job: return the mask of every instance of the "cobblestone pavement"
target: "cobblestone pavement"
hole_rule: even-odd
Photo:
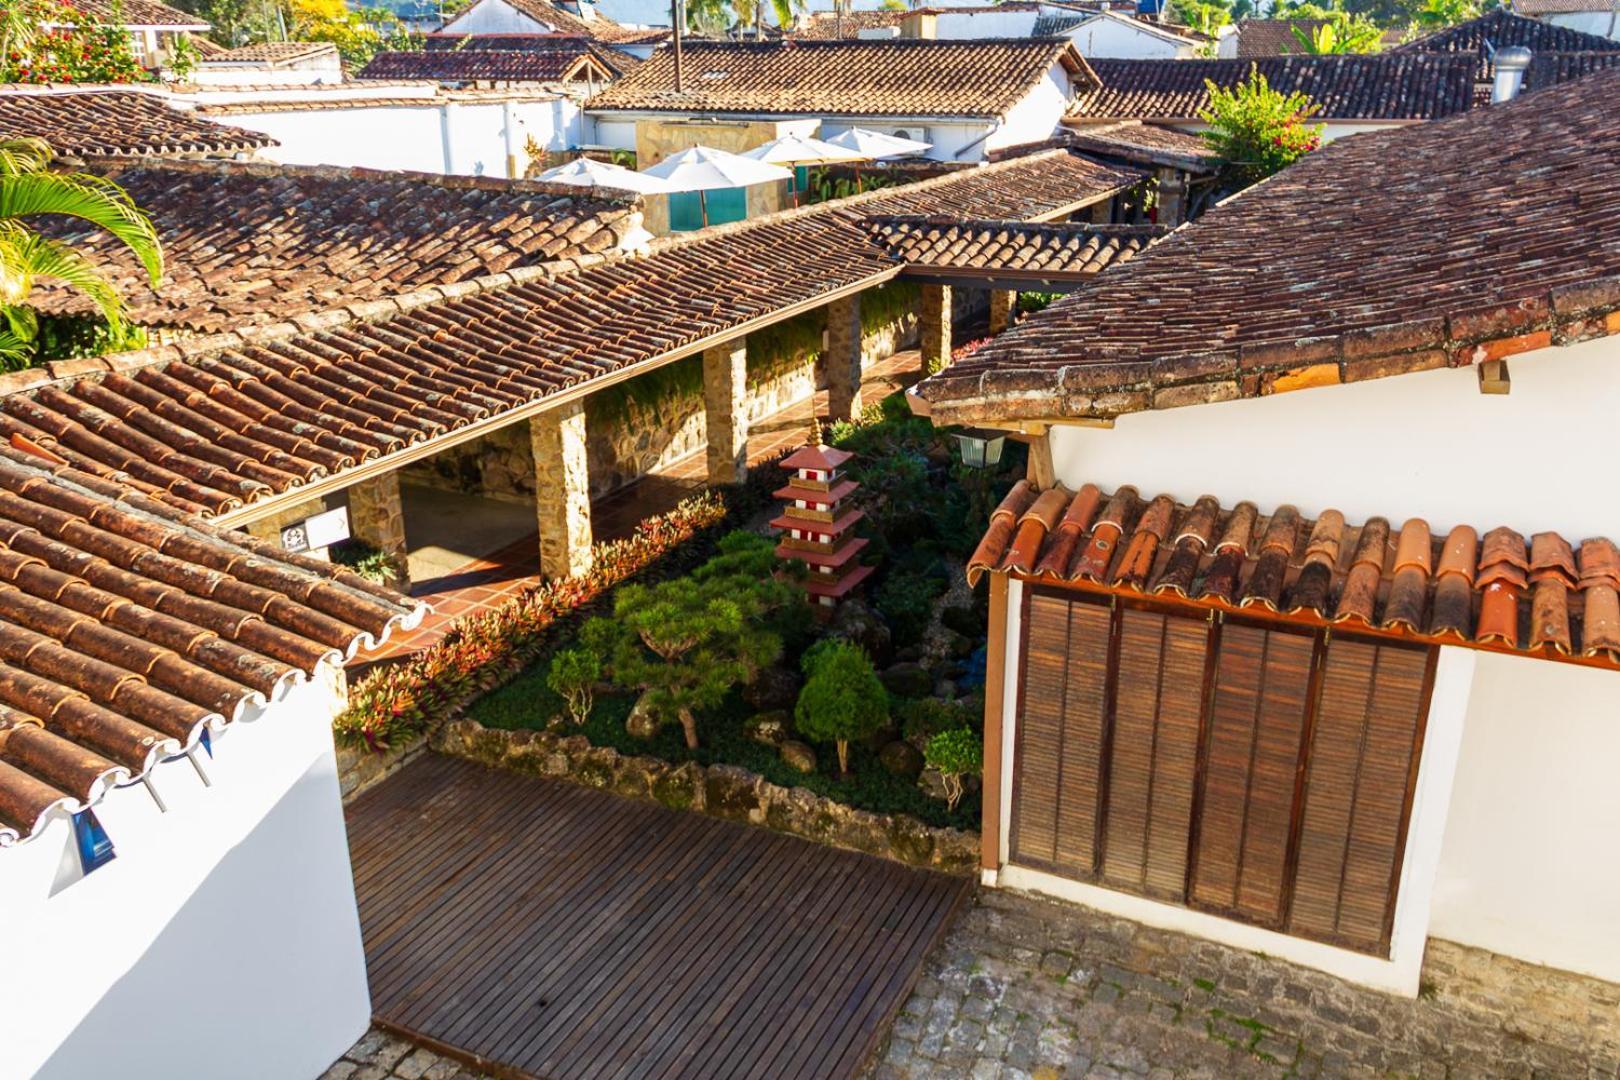
[[[373,1026],[362,1039],[324,1073],[320,1080],[483,1080],[483,1074]]]
[[[981,890],[933,957],[869,1072],[869,1080],[954,1076],[986,1080],[1148,1077],[1152,1080],[1347,1076],[1612,1080],[1620,1075],[1620,987],[1441,943],[1430,944],[1423,992],[1415,1002],[1349,986],[1333,978],[1254,954],[1006,891]]]

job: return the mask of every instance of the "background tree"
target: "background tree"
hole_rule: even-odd
[[[412,33],[389,11],[379,8],[350,9],[344,0],[290,0],[291,33],[294,40],[331,43],[336,47],[344,62],[352,69],[363,68],[378,52],[387,50],[408,51],[422,48],[420,39]]]
[[[113,285],[89,261],[64,242],[37,233],[30,221],[44,214],[74,217],[109,232],[136,256],[155,288],[163,272],[162,246],[150,218],[112,180],[88,174],[50,171],[54,151],[41,139],[25,138],[0,141],[0,317],[0,364],[12,370],[29,364],[38,330],[38,317],[26,302],[37,278],[57,279],[89,296],[105,320],[116,348],[128,334],[122,299]]]
[[[1301,92],[1285,94],[1271,88],[1267,80],[1253,65],[1247,77],[1229,90],[1206,80],[1210,104],[1199,115],[1211,127],[1202,134],[1214,153],[1227,162],[1228,175],[1240,185],[1251,184],[1274,174],[1320,146],[1323,127],[1306,123],[1320,108]]]
[[[1479,0],[1423,0],[1409,8],[1410,26],[1408,37],[1416,37],[1477,18],[1490,8],[1499,5],[1484,3]]]
[[[784,645],[777,617],[789,607],[805,607],[799,589],[775,576],[774,544],[758,534],[740,532],[728,535],[720,542],[720,554],[688,575],[651,586],[627,584],[616,591],[613,616],[592,618],[581,630],[581,641],[603,660],[615,684],[643,691],[642,703],[658,723],[679,720],[689,749],[698,747],[696,712],[718,706],[733,687],[753,679],[760,669],[778,660]]]
[[[870,660],[861,648],[843,639],[827,638],[806,652],[800,664],[807,678],[795,705],[794,720],[798,732],[811,740],[835,743],[841,775],[848,775],[848,749],[850,741],[870,736],[885,724],[889,716],[887,693]]]
[[[982,768],[983,748],[981,736],[969,728],[963,727],[940,732],[929,739],[925,749],[925,763],[940,772],[946,791],[948,807],[953,811],[964,793],[964,777],[979,774]]]
[[[1233,11],[1227,4],[1208,0],[1173,0],[1170,9],[1172,20],[1208,37],[1218,37],[1220,29],[1233,21]]]
[[[1381,50],[1383,30],[1370,17],[1339,10],[1331,13],[1327,20],[1307,31],[1305,27],[1294,25],[1291,30],[1303,53],[1313,55],[1354,54],[1370,54]]]

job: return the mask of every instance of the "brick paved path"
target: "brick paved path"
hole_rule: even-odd
[[[994,890],[982,890],[935,955],[870,1073],[872,1078],[971,1077],[980,1080],[1135,1077],[1192,1078],[1386,1076],[1472,1080],[1498,1077],[1614,1080],[1620,1073],[1620,988],[1439,943],[1430,946],[1425,995],[1415,1002],[1355,988],[1327,976],[1259,956],[1043,900]]]

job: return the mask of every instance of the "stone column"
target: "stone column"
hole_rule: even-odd
[[[931,375],[949,365],[952,346],[952,287],[947,285],[923,284],[920,289],[919,334],[923,371]]]
[[[1090,221],[1094,224],[1110,224],[1113,219],[1113,209],[1114,199],[1110,198],[1094,204],[1090,208]]]
[[[746,338],[740,337],[704,350],[702,360],[707,446],[707,477],[710,484],[727,485],[741,482],[746,477],[749,422],[746,393]]]
[[[992,334],[1002,333],[1012,325],[1017,302],[1017,292],[1013,290],[990,289],[989,294],[989,329]]]
[[[826,370],[828,385],[829,418],[834,421],[856,419],[862,411],[862,344],[860,295],[858,293],[829,303],[826,308],[827,331]]]
[[[580,400],[542,412],[530,420],[530,434],[535,464],[536,494],[542,573],[547,578],[571,577],[587,572],[591,565],[593,541],[584,404]]]
[[[1183,222],[1186,210],[1186,198],[1187,186],[1185,176],[1178,170],[1171,168],[1162,168],[1157,171],[1158,207],[1157,224],[1175,227]]]
[[[347,489],[349,510],[350,532],[353,537],[385,553],[394,565],[396,586],[403,590],[410,585],[407,561],[407,550],[398,470],[393,470],[375,477],[358,482]]]

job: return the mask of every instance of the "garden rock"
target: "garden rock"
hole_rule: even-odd
[[[744,731],[754,741],[771,747],[780,747],[791,736],[791,722],[790,715],[784,708],[771,711],[762,712],[744,721]]]
[[[860,600],[846,600],[839,605],[829,626],[829,635],[845,639],[863,648],[874,664],[881,665],[891,660],[892,645],[889,627],[880,615]]]
[[[815,771],[817,763],[815,752],[808,744],[795,740],[788,740],[781,744],[779,752],[782,762],[802,773],[811,773]]]
[[[965,635],[953,631],[948,634],[946,640],[946,650],[948,655],[954,658],[963,659],[971,655],[975,647],[973,641]]]
[[[880,676],[885,687],[894,695],[907,698],[919,698],[929,696],[934,686],[934,680],[931,674],[917,662],[902,662],[885,669]]]
[[[797,672],[785,667],[773,666],[762,669],[753,681],[742,690],[742,697],[752,707],[763,712],[791,709],[795,703],[803,680]]]
[[[896,776],[915,777],[920,773],[923,767],[923,756],[917,748],[904,741],[893,741],[884,746],[879,753],[879,760],[885,770]]]
[[[955,682],[950,679],[942,679],[936,683],[933,689],[933,696],[945,701],[955,700],[957,689]]]
[[[764,818],[756,786],[758,778],[752,773],[739,767],[727,765],[712,765],[707,770],[704,785],[704,805],[707,813],[736,821],[746,822]]]
[[[948,629],[958,634],[971,638],[985,632],[985,625],[973,607],[966,605],[952,605],[944,607],[940,613],[940,622]]]
[[[650,739],[657,733],[660,724],[648,704],[649,694],[645,692],[636,702],[626,720],[626,731],[636,737]]]

